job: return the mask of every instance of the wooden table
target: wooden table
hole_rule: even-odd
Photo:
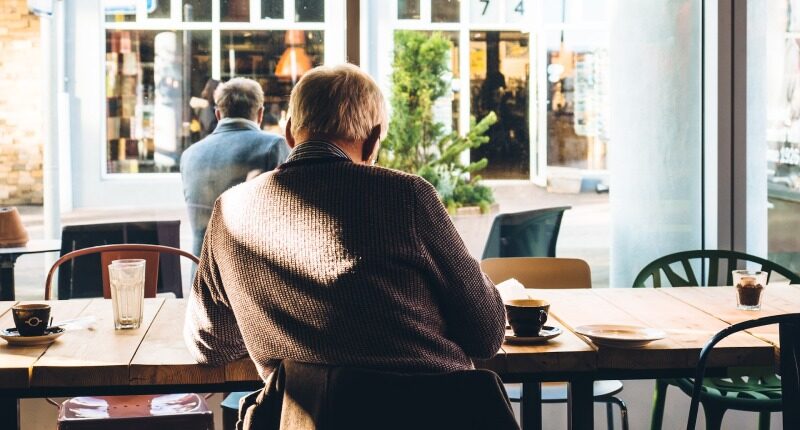
[[[545,345],[504,345],[495,358],[476,365],[494,370],[507,382],[523,382],[522,420],[524,428],[539,428],[541,424],[541,406],[538,401],[541,381],[567,381],[571,382],[570,425],[576,429],[589,429],[593,427],[592,381],[604,379],[650,379],[658,377],[692,376],[701,346],[716,332],[732,322],[800,309],[800,286],[769,287],[766,291],[764,308],[761,312],[736,311],[732,288],[552,290],[526,290],[526,295],[551,301],[551,318],[547,324],[563,327],[565,332]],[[66,333],[50,347],[10,347],[0,340],[0,422],[13,423],[17,418],[17,399],[31,397],[147,393],[240,391],[258,389],[261,382],[251,361],[243,360],[216,369],[195,364],[184,345],[182,334],[185,300],[156,298],[145,300],[144,324],[139,330],[113,331],[110,302],[102,299],[54,301],[52,315],[59,320],[88,315],[97,316],[96,329]],[[720,373],[735,366],[768,366],[774,363],[777,329],[768,327],[749,333],[740,333],[722,342],[709,363],[712,372]],[[592,323],[636,324],[664,329],[670,336],[641,349],[598,348],[570,330],[579,325]],[[10,309],[14,302],[0,302],[0,328],[13,326]]]
[[[0,301],[15,300],[15,294],[14,269],[17,258],[22,255],[29,254],[51,252],[59,252],[61,247],[61,240],[30,240],[25,246],[19,247],[0,247]]]

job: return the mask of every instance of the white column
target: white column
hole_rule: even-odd
[[[49,17],[43,15],[40,19],[40,42],[41,46],[43,78],[42,117],[44,121],[43,146],[44,157],[43,164],[43,209],[44,239],[55,239],[60,238],[61,231],[60,220],[59,163],[59,120],[59,96],[61,86],[59,78],[57,53],[58,41],[57,37],[58,29],[57,20],[62,16],[59,10],[54,10],[54,14]]]
[[[610,196],[612,231],[610,282],[612,287],[630,287],[638,271],[655,258],[672,252],[701,248],[701,67],[700,0],[618,0],[612,8],[610,25],[611,139],[609,146]]]

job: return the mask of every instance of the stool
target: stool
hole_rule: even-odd
[[[203,430],[213,430],[213,413],[202,396],[194,393],[185,393],[181,394],[153,395],[76,397],[64,401],[59,410],[57,430],[171,430],[180,429]]]

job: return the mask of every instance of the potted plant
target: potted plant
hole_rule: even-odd
[[[397,31],[395,35],[391,98],[391,115],[388,134],[382,145],[379,162],[384,166],[420,175],[434,186],[454,220],[456,227],[465,239],[469,237],[474,244],[467,243],[474,255],[480,253],[491,223],[492,216],[481,219],[463,218],[465,214],[487,214],[497,211],[491,189],[480,183],[481,178],[478,172],[485,168],[489,162],[485,158],[465,164],[462,157],[465,151],[477,148],[488,141],[487,131],[498,119],[492,111],[478,122],[472,117],[469,130],[462,136],[457,132],[446,132],[444,124],[435,120],[433,107],[437,99],[446,95],[451,89],[449,59],[449,54],[452,48],[451,42],[439,33],[430,34],[417,31]]]

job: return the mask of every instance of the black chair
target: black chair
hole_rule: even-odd
[[[336,429],[484,429],[504,430],[519,429],[499,376],[488,370],[470,370],[431,374],[408,374],[344,367],[301,363],[285,359],[277,370],[269,377],[265,388],[244,398],[239,416],[247,428],[294,430],[321,428]]]
[[[781,379],[782,393],[782,416],[784,429],[800,429],[800,367],[800,362],[797,358],[800,354],[800,313],[793,313],[759,318],[735,324],[719,332],[709,340],[701,351],[694,380],[687,430],[694,430],[696,423],[700,402],[704,395],[703,382],[707,360],[714,346],[729,335],[756,327],[774,324],[779,324],[780,359],[779,368]]]
[[[760,265],[760,270],[770,273],[770,283],[774,280],[773,275],[777,273],[793,284],[800,283],[800,278],[790,270],[768,260],[741,252],[725,250],[691,250],[666,255],[651,262],[640,271],[633,284],[633,288],[654,287],[711,287],[732,285],[732,271],[739,269],[747,263]],[[728,409],[759,412],[759,430],[769,430],[770,413],[779,410],[781,394],[780,385],[775,382],[777,378],[773,375],[749,375],[747,379],[741,378],[723,381],[711,378],[705,380],[703,403],[709,429],[720,429],[723,416]],[[674,385],[687,394],[691,394],[693,382],[690,378],[677,378],[673,379],[657,379],[655,388],[651,418],[651,430],[659,430],[662,426],[667,392],[670,385]]]
[[[649,279],[653,288],[661,288],[663,279],[669,287],[702,286],[729,286],[733,285],[732,271],[740,269],[744,263],[753,263],[759,265],[761,271],[769,272],[772,283],[774,273],[778,273],[793,284],[800,283],[800,276],[788,269],[774,262],[752,255],[736,251],[724,250],[691,250],[670,254],[656,259],[643,268],[636,277],[633,284],[634,288],[645,287]],[[697,276],[695,268],[702,268],[701,276]],[[679,272],[684,272],[682,277]]]
[[[570,209],[570,206],[564,206],[513,213],[499,214],[494,219],[484,250],[482,259],[512,257],[555,257],[557,240],[564,211]]]
[[[61,257],[75,250],[102,245],[131,243],[161,245],[180,249],[180,221],[157,221],[112,223],[65,226],[62,231]],[[100,255],[90,255],[79,258],[59,267],[58,286],[58,299],[99,297],[103,296]],[[161,254],[159,261],[157,293],[172,292],[179,298],[183,297],[179,255]]]

